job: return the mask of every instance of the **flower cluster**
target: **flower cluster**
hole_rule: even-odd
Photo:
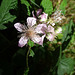
[[[57,10],[54,14],[53,13],[51,17],[48,17],[48,14],[47,14],[43,12],[42,14],[42,9],[38,9],[36,13],[34,15],[34,11],[32,11],[32,13],[33,17],[28,17],[27,20],[27,25],[24,25],[20,23],[15,23],[14,26],[17,30],[21,33],[19,42],[18,46],[22,47],[26,45],[29,39],[31,40],[35,43],[40,44],[38,45],[43,45],[44,38],[48,39],[49,41],[53,41],[55,39],[56,35],[62,32],[62,29],[63,28],[59,27],[55,30],[54,25],[55,27],[55,23],[59,23],[63,18],[61,15],[61,11]]]

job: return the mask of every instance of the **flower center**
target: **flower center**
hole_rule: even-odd
[[[28,29],[26,32],[26,36],[30,38],[32,38],[35,33],[33,29]]]

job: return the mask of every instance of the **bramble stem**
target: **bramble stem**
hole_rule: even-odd
[[[25,75],[28,75],[29,70],[28,59],[29,54],[30,50],[31,47],[30,46],[27,52],[26,59],[26,66],[27,68],[25,72]]]
[[[30,46],[27,52],[26,59],[26,64],[27,68],[29,68],[28,61],[29,51],[30,53]]]

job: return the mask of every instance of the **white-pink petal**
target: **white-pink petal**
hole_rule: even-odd
[[[43,35],[41,38],[43,39],[40,41],[40,45],[44,46],[43,45],[43,42],[46,35]]]
[[[52,34],[48,34],[46,38],[50,41],[53,41],[54,39],[54,35]]]
[[[45,24],[41,24],[37,25],[37,27],[35,28],[35,32],[38,33],[45,33],[45,32],[47,29],[47,25]]]
[[[51,32],[54,33],[54,28],[50,25],[49,24],[47,31],[47,32]]]
[[[19,41],[18,46],[21,47],[22,47],[27,44],[28,38],[24,36],[22,36]]]
[[[30,39],[35,43],[39,44],[40,45],[44,44],[42,42],[41,44],[42,38],[38,35],[36,35],[32,38]]]
[[[14,26],[19,32],[22,32],[24,30],[21,28],[25,27],[23,25],[19,23],[15,23]]]
[[[27,20],[27,25],[32,27],[32,26],[36,24],[36,18],[32,17],[28,17]]]

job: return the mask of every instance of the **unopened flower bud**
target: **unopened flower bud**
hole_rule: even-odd
[[[62,33],[62,28],[60,26],[55,32],[56,34],[61,33]]]
[[[38,9],[36,13],[37,18],[39,15],[41,15],[42,11],[42,9]]]
[[[42,19],[40,19],[41,23],[42,21],[46,21],[47,20],[48,14],[44,13],[38,17]]]

